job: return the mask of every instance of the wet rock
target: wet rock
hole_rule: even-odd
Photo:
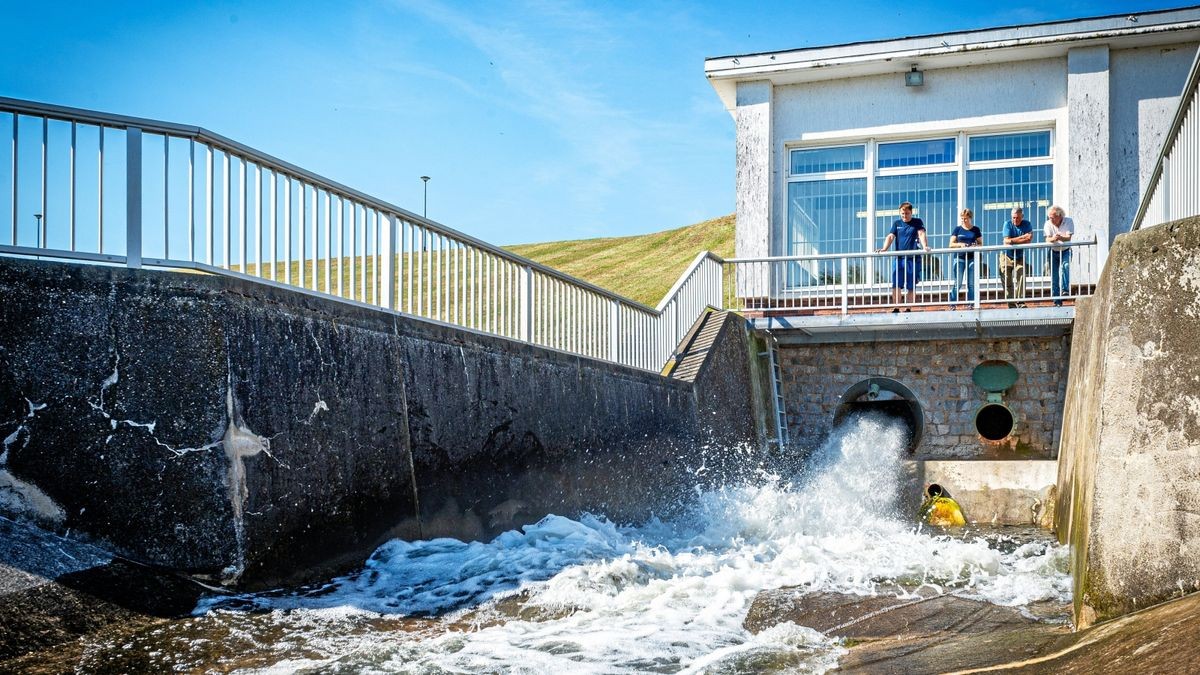
[[[47,532],[30,525],[0,518],[0,604],[0,671],[8,671],[7,660],[65,643],[116,625],[143,625],[185,615],[195,606],[201,588],[176,576],[118,559],[91,545]]]
[[[893,595],[863,596],[822,593],[806,595],[802,589],[783,589],[761,593],[752,605],[744,625],[754,633],[783,621],[793,621],[844,639],[848,652],[838,663],[838,672],[889,673],[954,672],[981,669],[1027,673],[1140,673],[1195,672],[1200,656],[1200,594],[1194,594],[1072,633],[1067,625],[1035,622],[1012,609],[926,591],[903,597]]]
[[[808,593],[802,589],[779,589],[760,593],[751,605],[743,625],[754,634],[785,621],[813,628],[832,636],[851,639],[912,638],[935,635],[985,633],[1028,626],[1036,622],[1013,609],[946,594],[939,594],[926,587],[906,594],[900,587],[889,587],[872,597],[833,593]]]

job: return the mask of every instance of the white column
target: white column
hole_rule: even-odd
[[[1055,198],[1074,220],[1078,238],[1096,238],[1095,263],[1085,263],[1087,256],[1072,262],[1072,276],[1079,281],[1094,281],[1098,279],[1109,251],[1110,213],[1110,105],[1109,50],[1107,45],[1073,48],[1068,52],[1067,86],[1068,129],[1065,147],[1070,154],[1068,158],[1068,182],[1065,201],[1060,187]],[[1040,229],[1041,223],[1034,223],[1036,229]]]
[[[736,131],[736,223],[735,244],[737,257],[761,257],[770,255],[773,248],[782,251],[783,232],[772,232],[771,224],[772,202],[771,197],[774,172],[772,145],[772,107],[773,87],[769,80],[737,83],[736,107],[733,113]],[[743,295],[764,296],[769,288],[765,266],[751,266],[738,270],[742,276],[737,285]],[[751,273],[758,273],[752,278],[746,277]]]

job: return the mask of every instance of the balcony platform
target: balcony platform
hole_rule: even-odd
[[[1056,307],[1049,303],[1032,304],[1025,308],[989,307],[951,310],[948,306],[914,307],[911,312],[892,313],[890,308],[846,313],[790,313],[785,310],[774,310],[767,312],[745,312],[756,330],[770,331],[781,344],[909,341],[914,340],[988,338],[1066,335],[1070,332],[1076,309],[1071,305]]]

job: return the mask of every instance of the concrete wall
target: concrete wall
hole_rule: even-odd
[[[999,125],[1030,122],[1051,126],[1065,123],[1066,85],[1066,59],[1056,58],[975,67],[929,70],[923,87],[905,87],[902,77],[896,74],[831,80],[776,87],[772,109],[773,142],[770,163],[775,198],[771,200],[772,229],[765,226],[744,234],[739,210],[739,239],[768,238],[776,254],[784,255],[787,218],[787,146],[797,144],[833,144],[880,136],[953,134],[962,129],[988,129]]]
[[[1094,297],[1078,304],[1059,467],[1057,531],[1061,540],[1071,543],[1076,625],[1084,627],[1200,588],[1200,443],[1200,350],[1194,337],[1200,334],[1200,217],[1119,236]]]
[[[1196,53],[1196,46],[1190,44],[1137,49],[1112,50],[1109,55],[1111,79],[1110,100],[1111,129],[1109,142],[1110,228],[1110,241],[1120,234],[1129,230],[1167,134],[1179,101],[1180,92]]]
[[[228,278],[0,258],[0,510],[92,537],[123,556],[250,588],[313,579],[358,562],[385,538],[448,535],[471,539],[536,520],[550,512],[573,516],[588,508],[627,521],[669,508],[692,487],[691,476],[679,469],[707,439],[697,430],[698,398],[708,410],[724,392],[747,391],[749,368],[726,367],[693,383],[268,286]],[[729,404],[731,427],[753,429],[753,419],[739,425],[737,404]],[[722,386],[705,390],[714,376]]]
[[[920,462],[917,469],[921,486],[936,482],[947,490],[960,505],[968,522],[1007,525],[1030,525],[1048,528],[1052,527],[1055,504],[1057,463],[1051,460],[993,461],[984,460],[948,461],[932,460]]]
[[[836,410],[846,390],[866,378],[885,377],[897,380],[914,392],[923,411],[925,432],[915,453],[919,459],[1054,459],[1057,453],[1059,424],[1065,393],[1069,347],[1067,339],[1043,337],[964,340],[933,340],[780,346],[780,357],[792,444],[808,449],[816,448],[829,435]],[[1003,400],[1017,416],[1016,432],[1006,440],[992,443],[981,439],[974,426],[974,414],[988,400],[985,392],[972,383],[971,372],[980,362],[997,359],[1011,362],[1021,374]]]

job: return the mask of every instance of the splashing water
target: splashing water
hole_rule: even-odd
[[[223,668],[248,672],[563,672],[580,673],[667,672],[747,672],[766,668],[823,671],[834,667],[842,651],[837,641],[809,628],[785,623],[753,636],[741,626],[750,603],[761,590],[790,586],[854,594],[895,593],[896,582],[914,590],[924,585],[1007,606],[1070,601],[1065,548],[1038,541],[998,551],[981,538],[952,537],[924,530],[896,512],[905,431],[901,423],[867,415],[845,424],[813,460],[807,474],[790,483],[780,479],[704,492],[688,516],[671,522],[654,521],[638,527],[620,527],[596,515],[575,520],[554,516],[485,543],[441,539],[417,542],[391,541],[378,549],[360,572],[302,592],[211,598],[197,608],[196,624],[219,624],[231,635],[242,635],[262,653],[255,659],[223,662]]]

